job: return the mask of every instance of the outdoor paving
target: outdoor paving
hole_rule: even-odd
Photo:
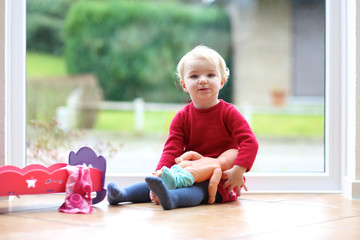
[[[322,172],[324,169],[324,145],[321,140],[293,139],[278,140],[264,139],[259,139],[259,150],[252,172]],[[149,135],[151,136],[125,137],[117,153],[112,156],[107,158],[109,172],[134,173],[151,173],[155,168],[159,160],[166,137],[158,135]]]
[[[159,134],[132,135],[128,134],[122,134],[115,132],[94,132],[92,131],[87,133],[85,138],[75,144],[71,144],[71,148],[54,151],[48,153],[41,157],[37,155],[32,157],[28,153],[27,160],[28,164],[37,163],[49,165],[59,161],[63,162],[67,162],[70,151],[77,152],[81,147],[86,146],[93,148],[98,155],[103,155],[107,161],[107,173],[127,173],[150,174],[154,171],[160,158],[167,135],[165,133]],[[322,139],[284,139],[258,138],[259,144],[259,151],[251,172],[267,173],[278,172],[324,172],[324,144]],[[56,159],[51,160],[53,156],[57,156]]]
[[[161,155],[163,147],[167,137],[167,132],[155,134],[127,134],[111,131],[88,130],[84,132],[87,137],[71,146],[73,148],[62,151],[60,158],[67,163],[67,157],[70,151],[75,151],[84,146],[92,147],[98,155],[103,155],[107,160],[107,173],[130,173],[151,174],[155,169]],[[260,173],[283,172],[324,172],[324,141],[320,138],[316,139],[308,138],[290,138],[286,139],[276,138],[264,138],[258,137],[259,145],[259,149],[257,157],[251,171]],[[110,153],[110,149],[116,149],[116,152]],[[32,162],[28,155],[28,163],[38,163]],[[48,165],[55,163],[49,162]],[[39,163],[44,164],[44,162]]]

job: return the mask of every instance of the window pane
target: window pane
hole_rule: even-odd
[[[109,173],[149,173],[153,171],[160,157],[172,117],[189,99],[177,86],[175,72],[177,62],[184,53],[196,45],[205,44],[219,51],[228,63],[231,73],[230,81],[221,92],[220,97],[236,105],[250,123],[260,143],[259,153],[252,171],[257,172],[323,172],[325,168],[324,159],[324,20],[325,4],[323,0],[290,1],[286,0],[253,1],[230,1],[226,5],[219,1],[174,1],[169,5],[167,1],[150,4],[132,3],[121,7],[130,11],[113,15],[110,10],[104,15],[96,15],[99,10],[93,12],[84,4],[68,1],[46,1],[35,0],[27,2],[27,138],[27,163],[42,163],[48,165],[59,161],[66,162],[70,151],[76,151],[84,145],[89,146],[107,159]],[[122,21],[119,16],[127,16],[131,11],[133,19]],[[104,7],[95,9],[106,9],[109,1],[97,1]],[[92,25],[71,24],[77,21]],[[110,7],[116,9],[118,2]],[[83,11],[88,14],[74,14]],[[85,15],[89,19],[80,19]]]

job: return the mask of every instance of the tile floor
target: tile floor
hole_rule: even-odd
[[[67,214],[56,211],[64,199],[64,195],[58,194],[23,196],[9,200],[0,200],[0,239],[78,239],[82,240],[107,238],[116,239],[180,239],[184,240],[191,239],[317,239],[345,239],[349,240],[360,239],[360,200],[350,200],[340,195],[324,194],[252,194],[246,193],[236,201],[230,203],[201,206],[164,211],[161,207],[151,203],[135,204],[125,204],[117,206],[109,206],[106,200],[96,205],[93,213],[88,215],[80,214]]]

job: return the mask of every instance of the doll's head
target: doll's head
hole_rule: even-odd
[[[228,79],[230,72],[228,68],[227,69],[226,64],[224,60],[219,53],[212,49],[208,47],[204,46],[197,46],[181,58],[177,66],[177,74],[180,80],[184,80],[184,64],[187,60],[191,58],[194,59],[204,59],[208,61],[214,66],[217,68],[221,75],[221,78]]]

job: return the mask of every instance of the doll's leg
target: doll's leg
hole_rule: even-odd
[[[177,188],[176,177],[175,173],[168,168],[167,167],[163,167],[163,171],[161,175],[161,178],[166,186],[170,189],[174,189]]]
[[[193,186],[189,187],[182,188],[170,190],[167,187],[160,178],[151,176],[152,177],[146,177],[145,180],[149,187],[155,194],[159,200],[161,205],[164,210],[169,210],[175,208],[196,206],[202,203],[207,201],[208,197],[208,181],[200,183],[195,183]]]
[[[117,185],[113,183],[110,183],[107,188],[108,192],[107,197],[108,201],[111,205],[115,205],[121,202],[131,202],[135,203],[150,202],[149,191],[150,193],[150,191],[146,183],[147,182],[142,182],[132,185],[128,186],[122,189],[119,189]]]
[[[161,175],[161,178],[165,184],[169,189],[173,189],[177,188],[188,187],[193,185],[195,181],[193,176],[189,171],[185,170],[179,166],[177,165],[173,165],[171,169],[167,168],[168,167],[163,167],[163,171]]]

